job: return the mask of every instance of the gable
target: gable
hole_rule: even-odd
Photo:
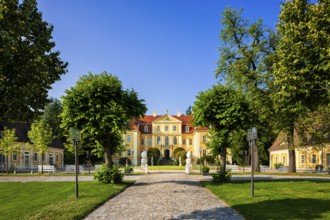
[[[171,122],[182,123],[182,121],[170,115],[166,115],[162,116],[158,118],[151,122],[154,123],[166,123]]]

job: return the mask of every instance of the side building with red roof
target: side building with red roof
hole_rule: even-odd
[[[139,165],[141,160],[141,154],[143,151],[147,151],[151,148],[155,148],[159,150],[161,159],[166,160],[171,160],[174,156],[174,152],[177,148],[181,148],[187,152],[192,152],[193,160],[209,153],[209,149],[207,149],[206,143],[209,138],[209,131],[207,127],[193,127],[193,117],[191,116],[180,115],[179,111],[176,116],[167,114],[163,115],[157,115],[154,111],[154,114],[142,117],[137,120],[130,122],[131,130],[124,135],[124,141],[127,148],[125,152],[120,153],[118,157],[126,157],[130,159],[133,165]],[[156,166],[157,161],[153,162]]]

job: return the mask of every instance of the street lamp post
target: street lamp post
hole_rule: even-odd
[[[71,128],[71,138],[73,141],[74,146],[75,150],[75,194],[76,200],[78,197],[78,174],[79,170],[78,153],[78,147],[80,140],[80,132],[79,130],[75,128]]]
[[[255,142],[257,138],[257,128],[253,127],[250,129],[248,129],[247,140],[249,141],[251,152],[251,197],[254,197],[254,157],[253,150],[255,143]]]

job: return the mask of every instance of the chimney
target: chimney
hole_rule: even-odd
[[[177,117],[180,117],[181,115],[180,111],[177,112]]]
[[[153,117],[156,117],[157,116],[156,111],[153,111]]]

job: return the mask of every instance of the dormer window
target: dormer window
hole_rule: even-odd
[[[189,128],[188,124],[185,128],[185,132],[188,133],[189,132]]]
[[[146,124],[144,127],[144,132],[148,132],[148,126]]]

